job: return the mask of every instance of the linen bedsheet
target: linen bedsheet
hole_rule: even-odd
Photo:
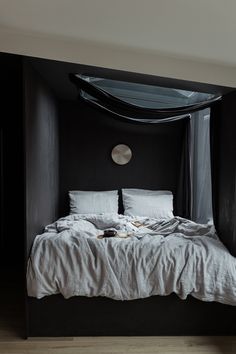
[[[118,300],[129,300],[148,297],[154,295],[168,295],[174,292],[183,300],[189,295],[204,301],[217,301],[225,304],[236,305],[236,260],[228,251],[218,238],[212,225],[201,225],[179,217],[168,220],[157,220],[144,217],[132,217],[120,215],[81,215],[75,214],[62,218],[45,228],[45,232],[35,238],[27,268],[27,283],[28,295],[37,298],[60,293],[66,298],[74,296],[103,296]],[[114,229],[118,233],[117,237],[105,238],[98,238],[105,229]]]

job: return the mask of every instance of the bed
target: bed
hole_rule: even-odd
[[[29,297],[29,306],[34,308],[33,314],[43,308],[38,305],[43,304],[44,312],[39,312],[37,321],[31,317],[31,323],[36,322],[36,335],[111,335],[168,334],[198,334],[222,333],[221,325],[217,330],[214,326],[207,329],[207,320],[199,326],[199,318],[210,311],[212,324],[212,309],[216,308],[213,313],[218,319],[219,313],[227,314],[228,309],[236,305],[236,261],[219,239],[212,223],[202,225],[172,214],[172,197],[169,193],[165,202],[161,195],[161,208],[156,208],[157,215],[145,216],[127,215],[137,213],[137,208],[148,215],[153,209],[152,202],[157,203],[157,197],[148,195],[148,202],[138,196],[129,195],[130,190],[126,190],[127,195],[123,199],[126,216],[114,212],[92,213],[81,213],[89,206],[94,212],[94,203],[102,206],[107,205],[110,212],[113,204],[105,203],[103,199],[86,200],[80,211],[76,209],[77,197],[73,199],[76,194],[70,196],[72,213],[47,226],[42,234],[35,238],[27,268],[27,289]],[[179,328],[175,316],[186,318],[186,324]],[[162,325],[152,325],[156,315],[161,321]],[[114,231],[113,237],[107,237],[105,230]],[[168,327],[166,316],[175,318]],[[234,333],[234,329],[224,325],[227,332]],[[57,326],[61,319],[65,326]],[[203,300],[208,307],[201,306]],[[141,317],[135,318],[140,311]],[[188,313],[188,305],[192,309]],[[196,312],[193,317],[193,307]],[[47,323],[44,328],[41,323]],[[81,202],[81,193],[78,198]],[[213,307],[209,307],[210,302]]]

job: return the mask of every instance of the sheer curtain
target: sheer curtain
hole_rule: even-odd
[[[210,144],[210,108],[208,108],[192,114],[191,122],[191,137],[190,141],[191,149],[191,178],[192,196],[191,219],[199,223],[203,223],[212,222],[213,218],[212,205],[212,194],[211,171]]]
[[[184,198],[189,203],[185,203],[186,208],[182,210],[181,215],[185,215],[198,223],[207,223],[213,221],[212,200],[211,166],[210,147],[210,106],[222,98],[221,96],[204,93],[166,88],[137,84],[106,79],[102,79],[76,74],[69,74],[70,79],[77,88],[79,92],[79,98],[96,108],[105,111],[118,119],[139,124],[157,124],[171,122],[180,119],[190,119],[190,126],[186,123],[186,133],[184,137],[183,152],[182,170],[183,175],[180,180],[180,188],[182,196],[178,198],[181,202]]]

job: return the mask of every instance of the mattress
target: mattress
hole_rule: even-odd
[[[28,262],[27,273],[27,285],[28,295],[39,299],[45,296],[61,293],[66,299],[75,296],[85,296],[89,297],[100,296],[108,297],[117,300],[130,300],[149,297],[155,295],[168,295],[175,292],[181,299],[186,299],[188,295],[204,301],[217,301],[225,304],[236,305],[236,260],[228,251],[217,236],[213,225],[202,225],[179,217],[175,217],[169,220],[158,220],[145,217],[133,217],[115,214],[93,215],[82,215],[74,214],[60,219],[54,223],[46,227],[43,234],[36,236]],[[111,229],[116,231],[116,237],[102,237],[105,229]]]

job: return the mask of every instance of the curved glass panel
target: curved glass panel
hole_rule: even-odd
[[[145,108],[170,108],[181,107],[212,99],[216,95],[207,93],[190,91],[178,89],[164,87],[151,85],[140,84],[122,81],[113,80],[111,79],[97,78],[84,75],[77,75],[85,80],[91,83],[95,86],[101,89],[126,102]],[[84,98],[95,99],[83,91],[81,93]]]

